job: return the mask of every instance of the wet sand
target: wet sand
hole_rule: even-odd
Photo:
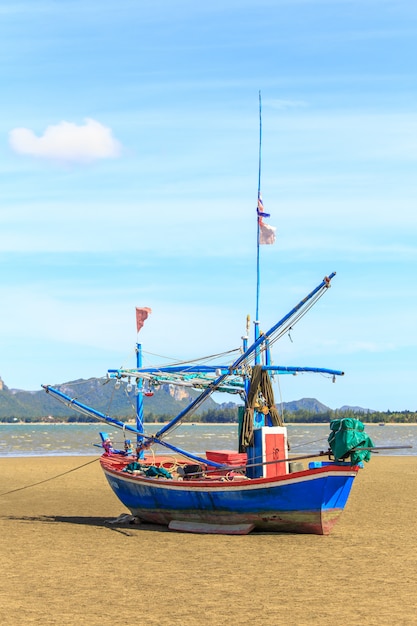
[[[149,625],[284,625],[288,626],[349,624],[409,626],[417,623],[417,457],[374,457],[356,479],[347,508],[330,536],[253,534],[246,536],[218,536],[175,533],[156,526],[107,523],[127,511],[112,493],[96,460],[86,457],[0,458],[0,495],[0,506],[0,553],[1,557],[0,622],[8,626],[24,624],[96,625],[142,623]]]

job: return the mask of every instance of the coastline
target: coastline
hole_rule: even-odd
[[[0,457],[49,456],[86,456],[100,454],[102,450],[100,432],[107,432],[116,448],[123,449],[125,438],[135,440],[135,434],[126,432],[101,422],[74,422],[53,424],[4,424],[0,431]],[[229,423],[213,424],[199,424],[187,423],[171,435],[170,443],[182,449],[201,455],[207,450],[223,449],[236,450],[238,443],[238,425]],[[382,427],[376,424],[367,424],[364,429],[376,446],[386,446],[379,454],[417,455],[417,425],[395,424]],[[307,453],[319,452],[328,449],[329,424],[288,424],[288,434],[292,452]],[[155,433],[162,426],[148,423],[147,434]],[[410,449],[404,447],[412,445]],[[156,451],[158,455],[160,445]]]
[[[0,617],[3,623],[18,625],[30,623],[97,626],[129,621],[143,613],[146,623],[154,626],[183,624],[217,626],[227,616],[230,622],[239,626],[264,623],[330,626],[342,620],[348,623],[366,623],[371,626],[414,623],[416,610],[417,556],[414,503],[417,499],[417,457],[373,457],[357,477],[347,506],[331,536],[256,534],[245,536],[211,536],[169,532],[162,526],[109,524],[126,511],[109,488],[96,457],[46,457],[0,458],[0,495],[0,517],[0,543],[5,575],[0,590]],[[135,598],[139,599],[139,607],[135,613]]]
[[[45,425],[49,426],[58,425],[62,425],[71,426],[69,425],[83,426],[100,425],[107,426],[102,422],[73,422],[51,421],[32,421],[28,422],[22,421],[16,421],[10,422],[0,421],[0,426],[23,425],[29,426],[32,425]],[[222,427],[238,425],[238,422],[184,422],[182,426],[192,426],[203,427],[211,426]],[[361,421],[366,426],[417,426],[417,422],[369,422]],[[304,427],[317,426],[322,426],[330,423],[330,419],[329,421],[317,422],[285,422],[285,426],[300,426]],[[167,424],[169,422],[145,422],[145,426],[157,426],[161,427]],[[128,425],[133,426],[137,424],[131,420],[124,422]],[[110,427],[114,428],[111,424]]]

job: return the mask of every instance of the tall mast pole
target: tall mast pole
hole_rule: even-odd
[[[136,390],[137,394],[136,401],[136,427],[138,432],[137,439],[137,447],[141,450],[138,454],[138,458],[144,458],[144,451],[140,447],[143,442],[143,436],[138,433],[143,433],[144,412],[143,387],[143,381],[141,378],[136,381],[137,386]],[[142,347],[140,343],[136,343],[136,358],[137,362],[136,365],[139,370],[142,366]]]
[[[257,260],[256,283],[256,308],[254,326],[255,342],[259,337],[259,307],[260,285],[260,226],[258,212],[257,213]],[[259,91],[259,146],[258,169],[258,202],[261,194],[261,169],[262,147],[262,110],[261,91]],[[255,364],[260,364],[260,353],[258,349],[255,354]]]

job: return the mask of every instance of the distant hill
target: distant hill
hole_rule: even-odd
[[[87,380],[81,379],[61,384],[53,385],[67,395],[101,412],[120,419],[131,418],[135,417],[136,398],[132,392],[128,394],[124,385],[116,390],[114,380],[92,378]],[[35,391],[27,391],[15,389],[10,389],[3,383],[0,393],[0,419],[39,420],[47,417],[79,419],[79,413],[66,406],[50,396],[43,390]],[[152,397],[144,397],[144,409],[145,415],[148,419],[157,418],[163,416],[169,417],[177,414],[183,409],[198,395],[197,391],[187,391],[181,387],[175,387],[168,385],[162,385]],[[329,412],[331,409],[314,398],[304,398],[299,400],[282,403],[284,413],[294,413],[302,410],[317,414]],[[233,409],[237,404],[233,402],[218,403],[209,397],[196,414],[216,410]],[[369,410],[358,407],[343,406],[340,411],[369,412]]]
[[[123,385],[116,391],[114,380],[92,378],[87,380],[81,379],[62,384],[53,385],[59,390],[71,397],[101,412],[117,418],[135,417],[136,398],[132,391],[129,395]],[[8,389],[5,384],[0,391],[0,419],[5,418],[28,419],[32,420],[44,418],[50,416],[57,418],[74,418],[79,416],[78,412],[66,406],[50,396],[42,388],[38,391],[26,391],[14,389]],[[145,415],[175,415],[188,405],[192,399],[199,394],[195,391],[185,391],[181,388],[174,388],[168,385],[164,385],[151,397],[144,397],[144,409]],[[210,398],[197,413],[220,406]]]
[[[340,411],[351,411],[357,413],[375,413],[376,411],[372,409],[367,409],[357,406],[353,406],[345,405],[340,408]]]
[[[283,405],[284,411],[291,413],[301,410],[309,411],[315,413],[322,413],[332,410],[317,400],[313,398],[304,398],[296,401],[284,402]]]

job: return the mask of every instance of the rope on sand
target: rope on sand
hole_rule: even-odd
[[[72,472],[76,471],[93,463],[97,462],[100,459],[98,458],[88,462],[76,467],[61,473],[52,477],[15,489],[5,492],[0,494],[0,497],[4,496],[20,491],[34,487],[39,485],[56,479]]]

